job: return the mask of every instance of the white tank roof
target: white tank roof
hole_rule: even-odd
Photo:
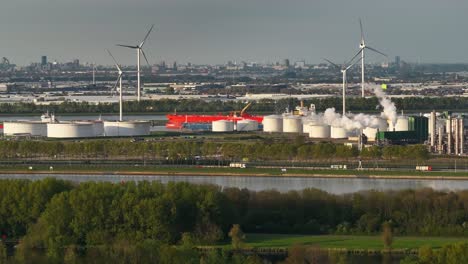
[[[95,137],[93,126],[93,122],[81,122],[71,122],[49,123],[47,125],[47,137],[54,138],[78,138]]]
[[[213,121],[212,124],[212,131],[215,132],[230,132],[234,131],[234,123],[233,121],[225,120],[220,120],[216,121]]]
[[[149,121],[138,121],[132,120],[134,121],[104,121],[104,132],[105,136],[142,136],[150,134],[150,127],[151,125]]]
[[[328,125],[312,125],[310,126],[309,137],[312,138],[330,138],[330,126]]]
[[[287,115],[283,117],[283,132],[288,133],[302,133],[303,130],[302,125],[302,118],[297,116]]]
[[[46,122],[38,121],[5,121],[3,131],[4,135],[9,136],[20,135],[43,136],[47,136],[47,124]]]
[[[332,126],[331,129],[331,138],[337,139],[341,139],[349,137],[348,136],[347,130],[345,128]]]
[[[280,115],[268,115],[270,116],[265,116],[262,122],[263,126],[263,131],[266,132],[282,132],[283,130],[283,117]]]

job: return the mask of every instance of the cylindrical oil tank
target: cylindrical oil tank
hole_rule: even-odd
[[[279,115],[268,115],[270,116],[265,116],[262,122],[263,126],[263,131],[266,132],[282,132],[283,130],[283,117]]]
[[[40,136],[47,136],[47,123],[39,121],[16,121],[12,122],[4,122],[4,129],[3,131],[5,136],[23,135]]]
[[[150,127],[151,125],[149,121],[104,121],[104,132],[105,136],[142,136],[150,134]]]
[[[409,130],[409,126],[408,117],[404,116],[399,116],[397,119],[395,126],[390,120],[388,122],[389,126],[388,131],[407,131]]]
[[[104,135],[104,126],[103,121],[97,120],[90,120],[88,121],[73,121],[76,123],[90,123],[94,126],[92,126],[93,132],[94,137],[99,137]]]
[[[47,123],[47,137],[52,138],[79,138],[94,137],[94,131],[92,122],[63,122],[59,123]]]
[[[258,122],[254,120],[238,120],[236,124],[236,130],[239,131],[254,131],[258,130]]]
[[[309,137],[312,138],[330,138],[330,126],[328,125],[311,125],[310,128]]]
[[[331,138],[337,139],[341,139],[349,137],[348,136],[347,130],[345,128],[332,126],[330,134],[331,134]]]
[[[93,121],[93,125],[94,135],[99,137],[100,136],[104,136],[104,125],[103,121]]]
[[[314,119],[304,119],[302,120],[303,124],[303,133],[310,133],[312,128],[315,126],[320,125],[321,125],[320,122]]]
[[[388,124],[386,120],[378,117],[372,119],[370,126],[363,129],[363,134],[365,134],[370,141],[375,140],[377,132],[383,132],[388,130]]]
[[[230,132],[234,131],[234,123],[233,121],[225,120],[220,120],[216,121],[213,121],[212,124],[212,131],[215,132]]]
[[[377,128],[367,127],[363,130],[363,134],[366,135],[367,139],[372,141],[375,140],[376,136],[379,131]]]
[[[283,132],[286,133],[302,133],[303,129],[302,126],[302,121],[301,117],[290,115],[288,116],[284,116],[283,119]]]

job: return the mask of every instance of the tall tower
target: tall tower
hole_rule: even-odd
[[[395,56],[395,68],[398,70],[400,67],[400,56]]]
[[[41,59],[41,65],[43,66],[47,65],[47,56],[42,56]]]

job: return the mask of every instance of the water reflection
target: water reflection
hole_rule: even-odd
[[[442,180],[438,179],[430,180],[400,179],[378,179],[356,178],[321,178],[299,177],[282,177],[278,176],[264,177],[236,176],[186,176],[136,175],[114,174],[91,175],[87,174],[56,174],[52,175],[42,174],[1,174],[0,179],[26,179],[37,180],[50,177],[76,182],[97,181],[104,181],[117,183],[121,182],[140,181],[159,181],[163,183],[174,182],[187,182],[195,184],[214,184],[223,187],[229,187],[246,188],[250,190],[257,191],[273,189],[283,192],[294,190],[301,190],[307,188],[317,188],[335,194],[350,193],[365,190],[395,190],[410,189],[431,188],[435,190],[459,190],[468,189],[468,179],[464,180]]]

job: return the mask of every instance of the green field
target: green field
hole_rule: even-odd
[[[313,175],[318,176],[322,175],[368,177],[369,176],[390,176],[439,177],[468,177],[468,172],[464,171],[460,172],[433,172],[403,171],[392,171],[370,170],[363,171],[353,170],[330,170],[318,169],[314,170],[306,169],[288,169],[283,173],[280,168],[249,168],[241,169],[237,168],[215,167],[189,166],[182,166],[178,165],[170,166],[167,165],[163,166],[149,165],[145,166],[141,165],[132,166],[125,164],[120,164],[117,160],[114,164],[99,165],[95,164],[76,164],[66,165],[62,164],[58,165],[51,164],[55,173],[63,172],[100,173],[115,173],[119,172],[153,174],[166,174],[205,175],[260,176],[302,176]],[[29,170],[29,165],[18,164],[0,166],[0,171],[9,172],[9,171],[26,172],[41,172],[50,171],[49,165],[33,165],[33,171]]]
[[[308,235],[292,235],[270,234],[247,234],[246,246],[250,248],[288,248],[295,245],[317,246],[321,248],[331,248],[353,250],[353,249],[376,250],[383,250],[383,243],[380,236],[353,236],[331,235],[320,235],[316,236]],[[417,249],[422,246],[428,245],[434,248],[439,248],[444,245],[468,240],[467,238],[459,237],[394,237],[392,249]]]

